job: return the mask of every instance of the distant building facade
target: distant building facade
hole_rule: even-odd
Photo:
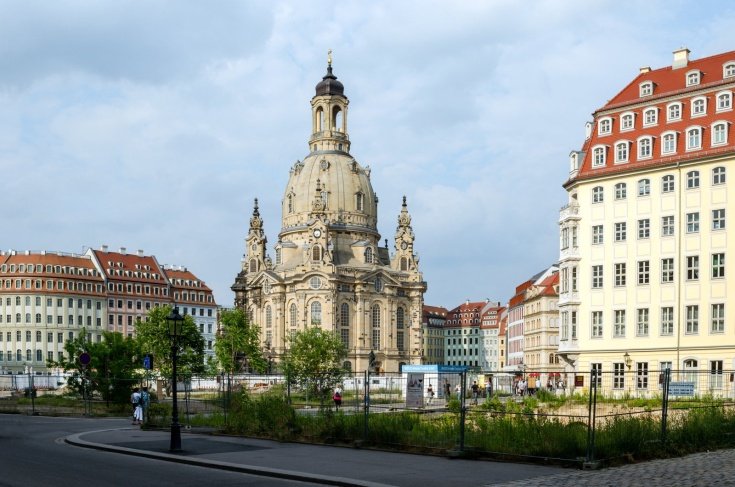
[[[446,322],[448,313],[447,308],[424,305],[423,310],[422,328],[423,334],[423,363],[432,365],[434,364],[441,365],[445,363],[444,336],[444,326]]]
[[[77,338],[84,328],[89,341],[101,342],[103,331],[118,332],[127,336],[134,336],[136,321],[147,319],[147,311],[154,307],[173,304],[170,277],[158,264],[154,256],[145,256],[141,250],[131,255],[123,249],[118,252],[111,252],[104,246],[98,250],[88,250],[84,255],[44,251],[16,251],[0,252],[0,353],[0,373],[22,373],[32,369],[36,373],[50,372],[46,365],[48,360],[58,361],[64,357],[64,342]],[[198,305],[216,308],[211,290],[207,289]]]
[[[733,95],[735,88],[735,51],[691,61],[688,49],[675,50],[672,65],[657,69],[643,68],[621,91],[595,112],[581,149],[570,154],[570,177],[564,184],[569,200],[560,213],[560,293],[561,331],[559,351],[574,372],[597,370],[613,375],[615,388],[642,395],[658,392],[658,374],[666,368],[693,374],[709,371],[713,394],[724,388],[723,369],[735,369],[735,293],[728,289],[726,278],[735,276],[735,239],[727,237],[727,219],[735,213],[735,185],[732,180],[735,154]]]

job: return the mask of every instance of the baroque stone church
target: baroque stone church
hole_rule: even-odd
[[[282,202],[282,220],[273,260],[267,252],[267,241],[256,198],[246,242],[246,253],[232,289],[235,293],[235,305],[245,310],[251,321],[260,327],[264,352],[278,362],[288,347],[288,336],[309,326],[317,326],[338,333],[349,352],[344,366],[354,371],[398,372],[403,364],[421,364],[423,351],[421,323],[423,299],[427,286],[419,269],[419,257],[414,251],[414,236],[405,196],[399,216],[391,253],[387,238],[381,247],[378,229],[378,199],[371,184],[369,166],[363,166],[351,155],[347,119],[349,101],[344,92],[344,85],[333,75],[330,56],[326,74],[316,86],[316,94],[311,100],[312,133],[309,139],[309,155],[291,166]],[[372,367],[369,362],[371,351],[375,355]]]

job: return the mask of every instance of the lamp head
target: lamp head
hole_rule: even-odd
[[[176,338],[182,335],[183,324],[184,322],[184,317],[179,314],[178,306],[174,306],[170,313],[167,317],[166,320],[168,327],[168,333],[170,338]]]

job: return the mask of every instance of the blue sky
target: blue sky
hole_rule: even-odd
[[[334,69],[350,99],[349,129],[354,157],[372,168],[372,183],[380,199],[379,231],[392,241],[403,194],[407,196],[427,288],[426,303],[451,308],[466,299],[507,301],[515,286],[558,259],[558,210],[567,200],[561,185],[568,175],[568,152],[581,146],[589,115],[637,75],[639,66],[669,66],[673,50],[686,45],[697,58],[735,49],[735,10],[730,2],[633,1],[489,1],[253,2],[137,1],[70,2],[6,1],[0,19],[0,193],[0,249],[82,251],[87,247],[142,249],[164,264],[185,265],[212,287],[219,304],[233,305],[230,287],[240,266],[253,200],[257,196],[270,243],[276,242],[280,224],[280,203],[291,164],[307,155],[310,130],[310,98],[325,69],[327,49],[333,49]]]

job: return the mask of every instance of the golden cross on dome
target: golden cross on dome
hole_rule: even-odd
[[[332,62],[332,49],[328,49],[328,65],[331,66]]]

